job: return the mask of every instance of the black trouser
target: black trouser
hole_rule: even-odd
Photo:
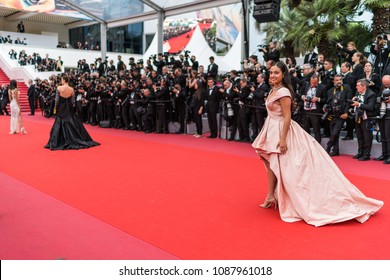
[[[302,122],[303,128],[306,132],[310,134],[310,128],[312,127],[313,129],[314,137],[317,141],[317,142],[321,144],[321,131],[320,133],[321,126],[321,115],[319,114],[304,111],[306,112],[303,113]],[[330,134],[332,137],[332,127],[331,129],[332,122],[330,125]]]
[[[151,132],[153,129],[153,122],[154,114],[150,112],[148,112],[144,114],[143,113],[142,118],[143,126],[146,132]]]
[[[168,133],[168,124],[166,116],[166,105],[162,103],[157,103],[156,111],[157,109],[156,115],[157,119],[156,120],[156,132],[159,133],[161,132]]]
[[[130,112],[129,110],[130,121],[133,127],[131,128],[138,130],[142,130],[142,122],[141,117],[137,109],[139,106],[135,104],[130,104],[129,108]]]
[[[175,104],[176,106],[178,120],[179,124],[180,124],[179,133],[184,133],[185,129],[185,124],[186,108],[186,104]]]
[[[92,125],[97,125],[97,101],[95,100],[90,100],[88,104],[88,122]]]
[[[213,137],[217,137],[218,135],[218,129],[217,116],[217,112],[208,112],[207,115],[210,132],[210,136]]]
[[[373,134],[371,130],[373,126],[372,121],[369,119],[364,120],[360,117],[359,116],[359,121],[355,123],[355,130],[358,142],[358,154],[364,156],[369,157],[371,153],[372,144],[373,138]]]
[[[246,108],[243,106],[239,108],[238,112],[237,123],[239,134],[240,140],[249,140],[249,125],[247,119],[247,108]]]
[[[9,115],[9,113],[7,109],[7,104],[8,104],[7,100],[4,99],[2,100],[0,106],[1,104],[1,114],[3,114],[3,110],[6,114],[7,115]]]
[[[260,132],[264,124],[265,120],[266,116],[267,118],[267,114],[266,110],[259,109],[255,109],[253,110],[252,119],[252,130],[253,132],[252,139],[256,138],[257,136]]]
[[[199,114],[199,108],[193,108],[193,115],[194,121],[196,125],[197,134],[200,135],[202,135],[203,127],[202,118],[202,114]]]
[[[237,131],[237,123],[239,108],[237,105],[233,105],[233,108],[234,114],[231,119],[230,117],[229,125],[231,133],[230,135],[230,139],[234,140],[235,139],[235,135]]]
[[[35,113],[35,102],[34,98],[30,98],[28,99],[30,108],[31,115],[34,115]]]
[[[384,156],[385,160],[388,159],[390,159],[390,109],[387,109],[386,112],[384,123],[383,134],[381,129],[382,143],[382,155]]]
[[[353,119],[352,118],[348,118],[346,121],[346,129],[347,133],[346,137],[348,137],[352,139],[354,138],[354,136],[353,132],[355,127],[355,123]]]
[[[84,106],[82,106],[82,101],[77,101],[76,104],[76,108],[75,106],[76,112],[76,113],[81,121],[84,122],[86,122],[86,118],[85,113]]]
[[[123,104],[122,105],[122,117],[124,124],[124,129],[130,129],[130,118],[129,111],[130,105],[128,102],[128,101]]]
[[[330,123],[330,135],[326,150],[328,153],[330,152],[332,147],[333,147],[333,152],[335,153],[339,153],[339,135],[345,120],[342,119],[338,116],[334,116],[331,122]]]

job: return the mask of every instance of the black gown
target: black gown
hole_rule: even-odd
[[[78,116],[75,113],[73,107],[72,97],[65,98],[60,96],[59,97],[57,109],[57,116],[54,123],[50,133],[50,138],[45,148],[52,150],[61,150],[80,149],[87,148],[100,145],[100,144],[92,140],[92,139],[84,127]]]

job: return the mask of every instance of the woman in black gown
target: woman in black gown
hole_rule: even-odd
[[[74,89],[68,85],[69,80],[68,76],[62,76],[62,85],[57,88],[55,107],[57,112],[57,116],[50,133],[50,138],[45,148],[53,150],[60,150],[81,149],[101,145],[93,140],[92,139],[84,127],[77,115],[75,114],[74,109],[75,100]]]

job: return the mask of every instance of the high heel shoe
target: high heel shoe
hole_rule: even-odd
[[[26,130],[25,131],[24,127],[21,128],[21,133],[26,134],[28,134]]]
[[[274,203],[274,207],[276,210],[277,206],[277,202],[276,198],[272,197],[267,197],[263,204],[258,205],[263,208],[270,208]]]

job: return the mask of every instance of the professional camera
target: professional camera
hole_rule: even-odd
[[[144,64],[144,60],[143,59],[139,59],[137,62],[137,64],[139,64],[143,65]]]
[[[382,91],[381,102],[384,101],[388,101],[390,98],[390,88],[386,88]]]
[[[334,115],[338,115],[341,114],[341,104],[339,99],[335,98],[334,100],[333,98],[332,110]]]
[[[266,49],[268,46],[265,44],[261,44],[263,45],[257,45],[258,51],[260,52],[264,51],[261,49]]]
[[[184,56],[187,61],[189,57],[189,53],[191,53],[191,51],[187,50],[184,51]]]
[[[327,119],[330,113],[329,106],[330,105],[326,104],[323,106],[324,113],[321,117],[321,121],[322,119],[323,121]]]
[[[155,54],[150,56],[149,55],[149,60],[156,60],[157,59],[157,55]]]
[[[234,112],[232,106],[230,102],[228,102],[226,103],[227,115],[228,117],[232,117],[234,116]]]
[[[302,71],[302,70],[301,66],[296,66],[290,69],[290,73],[296,73],[297,72],[298,73]]]
[[[311,102],[313,98],[310,96],[306,96],[305,107],[305,108],[310,109],[311,107]]]

